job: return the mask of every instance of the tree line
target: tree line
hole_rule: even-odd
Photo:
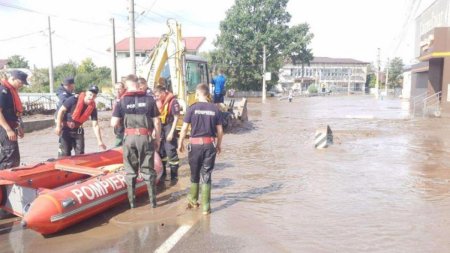
[[[99,67],[94,64],[91,58],[86,58],[79,64],[72,61],[68,63],[61,64],[56,66],[53,71],[54,77],[55,90],[63,81],[67,77],[75,77],[75,88],[76,92],[81,92],[91,85],[94,84],[100,87],[100,88],[106,85],[111,85],[111,70],[107,67]],[[23,87],[23,92],[50,92],[49,69],[47,68],[33,68],[33,74],[30,78],[30,82],[32,85]],[[29,63],[23,56],[17,55],[13,55],[7,59],[7,64],[9,68],[25,68],[30,69]]]

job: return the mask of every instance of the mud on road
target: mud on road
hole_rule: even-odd
[[[450,252],[448,236],[450,232],[450,139],[449,118],[409,118],[408,104],[398,99],[377,100],[370,96],[350,96],[346,97],[328,97],[294,98],[292,103],[271,98],[264,105],[257,100],[250,100],[248,105],[250,122],[224,136],[223,152],[218,158],[213,176],[212,214],[204,218],[199,211],[185,209],[185,199],[189,183],[189,174],[186,159],[182,159],[181,178],[177,185],[164,184],[157,197],[161,206],[153,210],[147,207],[148,201],[145,197],[139,199],[139,208],[130,211],[124,204],[46,239],[32,230],[23,230],[17,225],[10,225],[16,219],[3,220],[0,229],[0,252],[81,252],[146,252],[155,250],[182,225],[188,225],[190,229],[173,248],[171,252],[441,252]],[[56,156],[57,137],[51,128],[29,134],[20,142],[24,162],[32,163]],[[334,135],[334,145],[322,150],[314,150],[314,135],[317,128],[330,125]],[[96,142],[91,129],[86,129],[87,152],[97,151]],[[107,128],[103,131],[107,145],[111,147],[113,140],[112,130]],[[101,124],[106,127],[109,122],[106,118]]]

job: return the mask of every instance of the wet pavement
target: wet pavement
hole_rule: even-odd
[[[450,183],[450,139],[449,118],[409,118],[408,103],[397,99],[377,100],[370,96],[330,97],[294,98],[293,103],[269,97],[267,103],[262,104],[257,100],[249,100],[249,122],[224,136],[223,153],[219,156],[213,176],[212,211],[210,216],[202,216],[199,210],[185,210],[185,199],[189,183],[188,167],[184,158],[181,170],[182,177],[175,186],[167,182],[158,195],[159,207],[153,210],[148,207],[148,201],[145,197],[139,198],[139,208],[129,211],[125,203],[50,237],[44,237],[34,231],[21,229],[16,218],[5,219],[0,222],[0,252],[148,252],[157,249],[181,226],[188,226],[189,230],[173,248],[171,252],[450,252]],[[23,161],[29,163],[45,160],[55,156],[57,137],[48,129],[28,134],[21,143]],[[322,150],[314,150],[314,136],[316,129],[330,125],[334,135],[334,145]],[[92,130],[87,128],[87,152],[96,151]],[[111,129],[105,129],[105,141],[110,147],[113,142]],[[106,119],[101,125],[108,125]]]

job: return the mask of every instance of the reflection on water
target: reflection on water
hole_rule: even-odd
[[[450,232],[450,187],[449,183],[450,173],[449,159],[450,141],[447,119],[409,119],[407,102],[396,99],[377,100],[371,97],[356,96],[352,97],[323,97],[295,99],[293,103],[272,99],[264,105],[255,101],[249,104],[251,120],[257,128],[244,136],[225,136],[226,147],[235,147],[239,150],[227,150],[221,159],[232,162],[234,169],[220,171],[220,177],[239,177],[232,187],[218,190],[217,207],[225,205],[222,201],[246,202],[238,207],[240,212],[249,213],[291,250],[309,252],[355,252],[368,251],[391,252],[450,252],[450,244],[445,235]],[[313,145],[313,136],[316,129],[327,125],[334,131],[335,145],[325,150],[314,150]],[[279,181],[283,186],[255,198],[246,199],[239,193]]]

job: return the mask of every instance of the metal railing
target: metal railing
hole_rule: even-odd
[[[413,118],[416,114],[417,105],[422,103],[425,98],[426,98],[428,93],[426,92],[423,93],[413,97],[412,100],[412,116]]]
[[[42,113],[50,111],[55,110],[58,100],[56,94],[46,93],[19,93],[19,95],[23,104],[24,108],[27,113]],[[114,101],[114,97],[108,94],[104,93],[99,93],[96,98],[97,106],[101,103],[103,104],[102,109],[111,109]]]
[[[430,108],[431,108],[433,115],[438,116],[440,113],[440,103],[442,94],[442,90],[438,92],[433,94],[423,99],[423,117],[424,117],[428,114],[426,113],[430,113]]]

